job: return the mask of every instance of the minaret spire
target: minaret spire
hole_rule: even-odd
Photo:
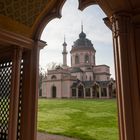
[[[64,37],[63,50],[62,54],[63,56],[63,66],[67,66],[67,51],[66,47],[67,45],[65,37],[65,34]]]

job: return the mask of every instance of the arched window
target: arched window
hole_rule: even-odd
[[[51,79],[53,80],[57,79],[55,75],[52,75]]]
[[[89,63],[89,57],[86,53],[85,58],[85,63]]]
[[[90,77],[90,82],[92,79],[90,75]]]
[[[79,64],[79,56],[77,54],[75,57],[75,64]]]
[[[95,55],[93,55],[93,62],[95,65]]]

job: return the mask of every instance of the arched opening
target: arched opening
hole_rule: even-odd
[[[92,79],[91,75],[89,80],[91,81]]]
[[[93,98],[99,98],[99,86],[96,84],[95,83],[92,87],[92,94]]]
[[[83,85],[79,85],[78,88],[78,98],[84,98],[84,89]]]
[[[54,80],[56,80],[58,78],[54,75],[52,75],[51,79]]]
[[[52,86],[52,98],[56,98],[57,96],[57,91],[56,86]]]
[[[86,54],[85,57],[85,63],[89,63],[89,55]]]
[[[36,116],[37,94],[36,96],[37,90],[36,86],[37,84],[38,60],[38,56],[39,48],[44,46],[42,41],[40,41],[40,35],[43,28],[45,24],[55,17],[60,17],[60,10],[65,0],[53,1],[38,1],[30,0],[30,2],[20,4],[22,3],[20,1],[16,1],[9,3],[1,1],[1,5],[3,5],[1,9],[1,21],[0,25],[1,31],[1,42],[0,40],[1,48],[1,54],[3,57],[3,51],[6,55],[6,58],[10,56],[9,52],[15,54],[11,56],[14,63],[13,64],[12,69],[13,70],[12,75],[13,78],[11,87],[13,96],[10,96],[10,110],[8,131],[6,130],[9,134],[8,136],[11,140],[16,139],[17,133],[17,123],[19,123],[18,128],[21,128],[21,134],[25,140],[35,139],[35,131],[36,123],[35,125]],[[118,104],[120,128],[120,139],[139,139],[140,135],[139,131],[140,129],[140,111],[139,113],[140,103],[139,97],[140,89],[140,67],[138,62],[140,61],[140,50],[139,46],[140,42],[139,38],[140,30],[140,19],[139,12],[140,2],[137,0],[133,1],[127,0],[128,1],[122,0],[120,1],[116,0],[108,2],[105,0],[104,1],[100,0],[99,1],[93,0],[79,0],[80,3],[79,8],[83,10],[87,6],[91,4],[99,4],[106,13],[108,17],[104,19],[105,22],[110,29],[112,29],[113,34],[114,50],[117,78]],[[20,61],[22,58],[22,54],[24,57],[24,72],[23,85],[24,93],[22,97],[17,89],[22,88],[19,74],[20,74]],[[7,54],[7,46],[11,49]],[[23,98],[23,104],[21,108],[21,98]],[[18,102],[18,95],[19,97],[19,105]],[[22,117],[20,117],[22,113]],[[32,7],[33,9],[29,8]]]
[[[91,71],[92,68],[91,66],[91,69],[86,69],[87,71],[86,73],[82,72],[81,72],[79,68],[75,68],[74,70],[80,75],[76,75],[78,78],[79,79],[80,76],[83,82],[81,82],[85,84],[87,88],[83,88],[85,87],[83,85],[80,84],[77,89],[77,85],[75,86],[71,89],[71,93],[72,97],[77,98],[98,98],[100,97],[99,92],[99,86],[95,87],[90,86],[94,83],[93,82],[90,76],[91,75],[93,74],[91,72],[89,73],[87,72]],[[85,65],[87,65],[84,63],[89,63],[89,57],[88,55],[84,55],[88,53],[87,52],[85,53],[81,52],[78,52],[73,55],[71,55],[75,57],[72,57],[73,63],[77,64],[82,63]],[[67,86],[66,88],[66,83],[64,87],[63,85],[59,85],[60,90],[58,94],[60,95],[60,99],[64,93],[66,96],[66,92],[61,92],[61,88],[65,89],[62,91],[66,91],[68,88]],[[83,44],[81,45],[85,44],[87,47],[89,42],[90,45],[90,41],[85,42],[87,43],[88,44],[86,44],[83,43],[85,38],[81,38],[77,41],[81,40],[80,41],[79,43],[78,41],[76,45]],[[57,40],[61,35],[63,31],[63,27],[61,30],[61,32],[59,32],[59,36],[58,35]],[[52,45],[55,46],[53,53],[56,53],[55,49],[56,50],[57,49],[57,45]],[[68,43],[67,39],[69,35],[69,30],[68,33],[66,37],[66,41],[67,45]],[[66,73],[62,75],[62,77],[69,78],[66,74]],[[59,77],[56,78],[58,79],[54,82],[58,82],[59,80]],[[51,30],[51,34],[53,31],[53,27]],[[48,48],[49,47],[49,43],[47,40],[48,44]],[[49,130],[49,132],[53,131],[54,130]],[[55,54],[54,59],[56,55],[57,56],[59,55]],[[70,35],[72,36],[72,33],[70,32],[71,33]],[[56,27],[58,28],[56,25],[54,28]],[[91,29],[90,27],[90,31],[92,31]],[[58,41],[54,41],[52,42],[56,42]],[[89,54],[90,56],[90,52],[89,50]],[[91,59],[90,61],[92,61],[92,57]],[[61,82],[62,80],[62,79],[60,80]],[[93,95],[91,94],[92,92],[93,94]],[[79,25],[80,27],[80,22]],[[78,31],[77,34],[79,33]],[[53,34],[53,36],[54,35],[56,34]],[[94,42],[94,37],[93,40]],[[82,45],[81,48],[83,47]],[[58,34],[57,32],[56,35],[57,34]],[[54,36],[53,37],[54,40]],[[80,51],[80,49],[78,50]],[[73,76],[75,76],[74,74]],[[82,78],[83,76],[83,80]],[[77,80],[75,80],[77,81],[79,81]],[[62,38],[63,40],[63,37]],[[91,47],[92,49],[92,46]],[[97,51],[98,53],[98,50]],[[58,60],[58,57],[57,58]]]
[[[101,96],[104,97],[102,98],[107,97],[107,88],[103,87],[102,89],[101,87]]]
[[[77,54],[75,57],[75,64],[79,64],[79,56]]]

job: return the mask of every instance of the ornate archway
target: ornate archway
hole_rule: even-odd
[[[20,131],[24,140],[35,140],[36,124],[37,92],[38,67],[39,53],[39,49],[44,46],[45,46],[45,42],[40,41],[40,36],[45,25],[52,19],[56,17],[60,17],[60,12],[65,0],[53,1],[45,1],[40,5],[41,9],[34,9],[34,16],[32,16],[32,13],[28,7],[30,5],[34,5],[30,8],[36,7],[36,2],[40,4],[39,0],[33,0],[28,3],[24,3],[24,1],[12,1],[8,3],[4,1],[1,1],[0,30],[0,50],[2,54],[6,54],[7,59],[9,57],[8,50],[11,52],[15,51],[15,56],[13,60],[13,72],[12,70],[13,79],[12,90],[13,96],[11,96],[9,118],[8,133],[8,140],[15,140],[17,136],[17,128],[19,112],[19,103],[18,105],[20,91],[19,93],[20,78],[19,74],[20,70],[21,55],[24,57],[24,76],[26,80],[23,81],[24,88],[23,89],[21,117]],[[98,4],[103,10],[107,16],[104,20],[107,26],[112,29],[114,46],[115,65],[116,69],[117,90],[118,106],[119,114],[120,140],[140,140],[140,135],[139,131],[140,129],[140,110],[139,112],[140,104],[140,52],[140,48],[139,46],[140,42],[139,38],[140,30],[140,15],[139,11],[140,7],[140,0],[110,0],[112,1],[104,0],[79,0],[79,8],[83,10],[86,7],[92,4]],[[17,6],[17,2],[20,4]],[[21,8],[23,12],[20,11]],[[16,6],[17,8],[13,8]]]

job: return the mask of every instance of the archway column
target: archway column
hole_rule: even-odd
[[[8,140],[16,140],[17,138],[17,133],[18,119],[18,115],[19,101],[20,79],[21,65],[22,55],[22,51],[23,49],[18,46],[17,47],[15,46],[16,47],[13,52],[12,67],[12,73],[11,88],[10,103],[9,118],[8,135]]]
[[[90,89],[90,98],[94,98],[93,97],[92,91],[93,93],[92,86]]]
[[[102,98],[101,91],[101,87],[99,87],[99,98]]]
[[[140,55],[138,51],[140,52],[139,46],[140,42],[139,38],[140,30],[140,23],[134,24],[132,20],[132,16],[127,13],[117,13],[119,14],[115,14],[111,17],[112,27],[113,39],[114,47],[115,67],[116,71],[117,93],[118,102],[119,118],[120,136],[120,140],[139,140],[140,138],[140,132],[139,134],[140,126],[140,92],[138,83],[138,77],[140,73],[138,64],[140,61]]]
[[[84,97],[82,98],[86,98],[86,89],[87,88],[83,87],[83,93]]]
[[[76,88],[76,98],[78,98],[78,88]]]
[[[40,48],[44,47],[46,44],[43,42],[39,41],[35,41],[32,49],[30,50],[26,50],[23,57],[23,71],[24,75],[23,80],[23,92],[22,96],[21,105],[22,110],[21,117],[20,134],[21,132],[20,139],[21,140],[36,140],[37,124],[37,117],[38,91],[38,82],[39,64],[39,54]]]
[[[106,89],[107,93],[107,98],[110,98],[109,92],[109,88],[108,85]]]

